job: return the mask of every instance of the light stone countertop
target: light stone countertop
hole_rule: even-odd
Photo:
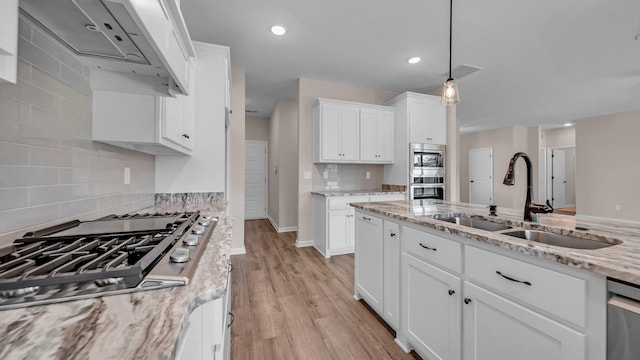
[[[404,191],[393,191],[371,190],[327,190],[325,191],[312,191],[311,194],[323,197],[328,197],[351,196],[360,196],[383,195],[387,195],[400,194],[404,195],[407,193]]]
[[[172,359],[176,341],[183,335],[181,327],[184,321],[195,308],[202,304],[223,296],[227,290],[227,278],[231,244],[232,219],[225,217],[226,203],[215,203],[186,206],[170,204],[143,209],[136,212],[166,212],[199,210],[204,214],[208,213],[220,218],[206,249],[203,253],[191,284],[183,286],[46,305],[0,311],[0,360],[21,359],[120,359]]]
[[[526,222],[522,220],[522,210],[498,208],[497,217],[489,216],[488,208],[484,206],[435,200],[415,201],[403,201],[360,203],[352,204],[355,208],[460,236],[469,239],[511,250],[519,253],[544,259],[577,268],[583,269],[617,279],[640,285],[640,223],[628,222],[553,214],[539,214],[538,223]],[[624,243],[604,248],[592,250],[565,248],[521,239],[498,233],[481,230],[434,219],[430,216],[443,213],[462,213],[474,215],[493,221],[520,228],[548,231],[566,235],[573,235],[609,243],[620,240]],[[576,227],[589,229],[576,231]]]

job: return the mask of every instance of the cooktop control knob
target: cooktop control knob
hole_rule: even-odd
[[[210,220],[203,217],[202,217],[198,220],[198,224],[202,225],[203,226],[208,226],[210,224]]]
[[[186,246],[197,246],[199,243],[199,237],[196,235],[189,235],[183,240],[183,244]]]
[[[204,226],[200,225],[197,225],[192,228],[192,233],[196,235],[200,235],[204,234],[205,230]]]
[[[170,256],[170,261],[176,263],[184,263],[190,261],[189,250],[187,249],[181,248],[177,248]]]
[[[205,214],[200,216],[202,217],[201,218],[207,219],[208,220],[212,220],[213,218],[214,217],[210,214]]]

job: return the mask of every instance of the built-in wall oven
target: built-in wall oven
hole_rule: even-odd
[[[410,150],[412,165],[409,176],[410,178],[410,193],[411,199],[439,199],[443,200],[445,196],[445,145],[417,144],[410,144]]]

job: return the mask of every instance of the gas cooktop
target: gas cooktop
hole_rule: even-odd
[[[187,285],[194,274],[196,266],[217,223],[217,219],[195,212],[112,215],[92,221],[83,222],[76,220],[28,233],[8,247],[0,249],[0,310],[140,291]]]

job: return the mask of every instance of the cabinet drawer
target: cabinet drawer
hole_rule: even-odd
[[[328,208],[331,210],[342,210],[351,209],[349,203],[365,202],[369,202],[369,196],[348,196],[346,197],[342,197],[330,198],[328,201]]]
[[[403,194],[387,194],[383,195],[371,195],[370,197],[370,201],[373,202],[395,201],[401,200],[405,200],[405,195]]]
[[[465,272],[469,278],[501,292],[521,302],[538,308],[581,327],[586,327],[586,280],[560,273],[494,253],[467,246],[465,253]]]
[[[462,245],[454,241],[411,228],[405,226],[403,236],[403,251],[421,259],[426,260],[459,273],[462,273]]]

